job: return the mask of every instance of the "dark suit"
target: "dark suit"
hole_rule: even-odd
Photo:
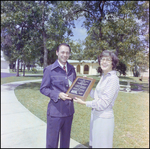
[[[43,72],[44,73],[40,89],[40,92],[51,99],[48,105],[47,112],[47,132],[46,147],[49,148],[56,148],[58,147],[58,143],[59,133],[60,131],[60,148],[69,148],[70,140],[70,135],[72,122],[74,111],[74,107],[73,100],[66,100],[58,99],[60,91],[66,93],[69,88],[68,78],[72,83],[75,80],[76,76],[75,68],[67,62],[67,74],[59,64],[57,59],[53,64],[46,67]]]

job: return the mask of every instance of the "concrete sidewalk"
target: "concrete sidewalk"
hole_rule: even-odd
[[[1,148],[45,148],[46,144],[46,123],[41,120],[33,114],[18,101],[15,95],[14,90],[16,87],[22,84],[30,82],[34,82],[41,81],[41,79],[37,80],[21,81],[9,83],[1,85]],[[70,148],[87,148],[87,147],[72,139],[70,141]]]

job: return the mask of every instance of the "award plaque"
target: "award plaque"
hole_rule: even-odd
[[[79,77],[80,76],[76,77],[76,78],[66,93],[67,94],[72,98],[77,97],[85,101],[93,86],[96,80],[91,78],[83,77]]]

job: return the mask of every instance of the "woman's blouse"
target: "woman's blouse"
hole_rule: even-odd
[[[92,113],[97,115],[98,117],[109,118],[110,118],[114,116],[112,107],[113,108],[116,97],[117,98],[119,90],[119,79],[117,75],[115,70],[113,70],[109,72],[104,76],[103,74],[102,76],[96,87],[95,91],[90,93],[91,97],[95,99],[92,101],[86,101],[86,106],[89,107],[93,108]]]

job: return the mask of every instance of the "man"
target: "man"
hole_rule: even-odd
[[[47,129],[46,144],[46,148],[58,148],[58,147],[59,133],[60,135],[60,148],[69,148],[70,142],[70,137],[72,121],[74,112],[74,108],[73,101],[66,93],[69,88],[73,82],[75,80],[76,76],[75,68],[67,62],[68,59],[70,55],[71,49],[69,45],[65,43],[61,43],[58,47],[56,51],[56,56],[57,54],[58,58],[53,64],[46,67],[43,72],[44,73],[40,89],[40,92],[51,99],[48,105],[47,112]]]

